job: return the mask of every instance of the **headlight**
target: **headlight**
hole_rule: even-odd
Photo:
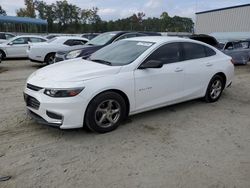
[[[61,98],[62,97],[73,97],[79,94],[84,88],[83,86],[83,88],[79,88],[65,89],[45,89],[44,94],[45,94],[51,97]]]
[[[78,57],[81,53],[82,50],[77,50],[69,52],[66,56],[66,59],[72,59]]]

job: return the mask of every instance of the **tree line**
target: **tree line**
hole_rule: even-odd
[[[60,1],[56,1],[56,3],[49,4],[41,0],[24,0],[25,6],[26,7],[16,10],[16,15],[23,17],[39,18],[47,20],[48,24],[48,31],[51,32],[58,33],[62,32],[67,33],[73,33],[96,32],[103,32],[117,30],[144,31],[171,32],[192,32],[194,23],[191,18],[182,17],[176,16],[170,17],[167,12],[163,12],[159,18],[153,17],[146,17],[145,13],[142,12],[136,13],[126,18],[108,21],[102,20],[98,13],[99,9],[96,7],[89,9],[83,9],[75,5],[70,3],[66,0]],[[6,11],[2,9],[0,4],[0,15],[6,15]]]

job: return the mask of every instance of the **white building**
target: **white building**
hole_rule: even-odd
[[[244,5],[230,7],[219,9],[212,10],[201,12],[197,12],[196,15],[195,33],[200,34],[208,34],[216,32],[250,32],[250,4],[246,4]]]

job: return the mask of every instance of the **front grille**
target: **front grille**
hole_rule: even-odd
[[[26,104],[27,106],[32,108],[38,110],[40,106],[40,102],[36,99],[35,98],[28,95],[26,95],[25,98]]]
[[[38,91],[44,88],[40,87],[30,84],[27,84],[27,88],[33,90],[34,91]]]

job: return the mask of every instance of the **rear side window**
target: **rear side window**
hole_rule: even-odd
[[[160,47],[149,56],[146,60],[146,61],[153,60],[161,61],[164,64],[174,63],[180,61],[181,59],[181,51],[179,43],[169,43],[171,44],[167,44]]]
[[[71,44],[72,46],[77,45],[83,45],[87,42],[86,41],[80,40],[73,40]]]
[[[45,40],[40,38],[32,37],[30,37],[30,42],[35,43],[40,42],[44,42]]]
[[[212,49],[206,46],[204,46],[206,54],[206,57],[208,57],[216,55],[216,52]]]
[[[206,57],[206,52],[204,46],[199,44],[193,43],[188,43],[186,42],[182,44],[183,48],[183,56],[184,54],[183,60],[187,60],[203,58]]]
[[[72,46],[73,42],[73,40],[66,40],[68,41],[64,42],[64,45],[71,46]]]

